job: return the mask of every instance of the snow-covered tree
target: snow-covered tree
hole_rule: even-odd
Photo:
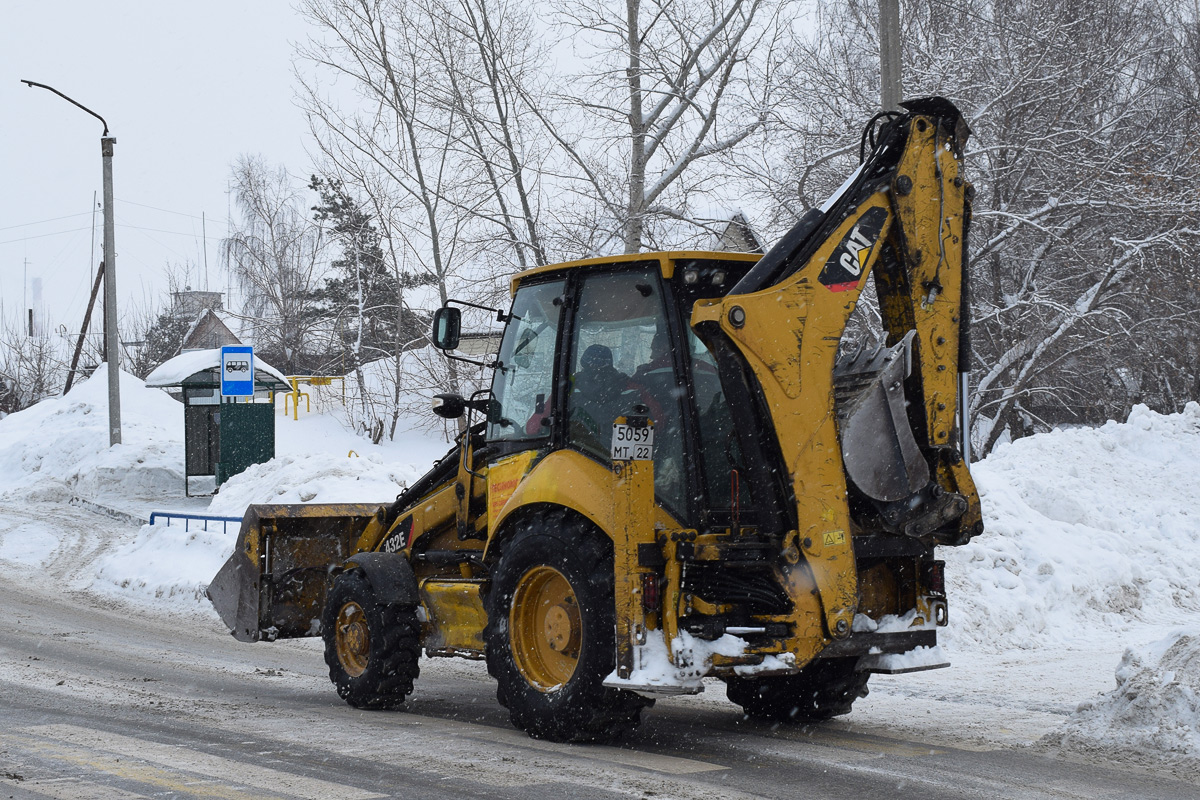
[[[1132,401],[1149,400],[1162,410],[1175,410],[1195,394],[1195,340],[1197,335],[1195,258],[1200,240],[1200,163],[1197,159],[1194,77],[1181,77],[1183,49],[1163,3],[1114,0],[969,0],[953,4],[914,2],[902,3],[905,96],[946,95],[960,105],[973,131],[967,168],[976,188],[971,244],[974,439],[985,453],[1005,434],[1017,436],[1056,422],[1095,420],[1122,414]],[[856,162],[861,122],[878,108],[876,4],[867,0],[854,0],[824,9],[812,38],[796,46],[791,93],[796,109],[786,170],[767,173],[762,185],[779,197],[785,218],[819,202]],[[1164,361],[1163,337],[1175,344]]]
[[[311,371],[319,357],[313,355],[313,334],[320,320],[315,297],[326,267],[320,228],[308,216],[306,204],[285,169],[269,167],[262,159],[242,157],[234,167],[232,189],[240,218],[230,220],[230,235],[222,244],[227,267],[243,291],[243,328],[262,357],[290,374]]]
[[[729,201],[722,160],[763,132],[775,105],[775,55],[794,4],[781,0],[627,0],[623,3],[588,1],[554,4],[558,30],[571,42],[580,67],[559,72],[541,115],[571,171],[569,185],[582,199],[570,234],[585,253],[679,247],[687,237],[707,237],[728,219],[704,219],[704,210],[714,202]]]

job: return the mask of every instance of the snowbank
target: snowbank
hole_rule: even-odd
[[[276,413],[276,458],[229,479],[209,505],[184,499],[183,406],[158,388],[149,388],[132,375],[121,374],[122,445],[109,447],[106,373],[101,371],[63,397],[48,399],[0,421],[0,499],[62,504],[77,496],[142,516],[149,510],[185,509],[190,513],[240,517],[250,503],[391,502],[402,488],[423,474],[449,447],[436,436],[407,432],[377,446],[354,434],[337,414],[302,413],[298,420]],[[169,600],[176,604],[207,605],[202,592],[234,546],[238,527],[204,529],[196,524],[143,526],[135,537],[98,544],[96,562],[78,566],[93,573],[83,582],[98,591]],[[0,559],[40,568],[69,534],[44,535],[17,527],[0,534]]]
[[[1126,758],[1132,753],[1149,754],[1154,761],[1162,761],[1200,771],[1200,626],[1178,631],[1146,647],[1127,649],[1116,672],[1116,689],[1080,704],[1061,729],[1045,737],[1044,744],[1077,751],[1087,751]]]
[[[0,495],[65,502],[73,493],[100,501],[161,496],[163,492],[183,485],[183,406],[158,389],[148,389],[136,376],[120,373],[122,425],[122,445],[109,447],[107,370],[98,370],[93,376],[74,387],[66,396],[46,399],[29,408],[0,420]]]
[[[237,536],[237,526],[230,526],[227,533],[218,525],[211,525],[207,531],[199,523],[193,522],[187,526],[177,521],[171,525],[144,525],[132,541],[108,551],[96,561],[94,579],[89,588],[100,593],[124,597],[167,601],[174,605],[194,609],[199,605],[207,610],[207,599],[203,591],[231,552]]]
[[[224,516],[241,516],[248,505],[256,503],[391,503],[403,487],[417,478],[432,464],[427,465],[387,462],[381,453],[368,453],[364,457],[350,456],[344,452],[299,454],[280,456],[265,464],[254,465],[225,483],[210,505],[209,514]]]
[[[1126,641],[1147,623],[1178,626],[1196,622],[1200,606],[1200,450],[1200,405],[1191,402],[1181,414],[1161,415],[1136,405],[1126,423],[1110,422],[1099,428],[1062,430],[1023,439],[1002,447],[972,469],[983,501],[986,532],[966,546],[940,550],[947,562],[951,623],[942,639],[950,648],[994,653],[1102,641]]]

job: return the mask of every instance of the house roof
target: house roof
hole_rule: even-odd
[[[236,318],[227,312],[219,311],[209,308],[205,308],[197,316],[185,333],[182,339],[182,350],[190,349],[190,342],[207,320],[212,319],[214,324],[222,327],[234,341],[229,343],[241,343],[240,339],[233,331],[231,324]]]

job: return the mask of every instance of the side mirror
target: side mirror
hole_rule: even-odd
[[[445,306],[438,309],[434,315],[432,336],[434,346],[442,350],[453,350],[457,348],[460,340],[461,326],[461,310],[455,307]]]
[[[446,394],[437,394],[432,399],[432,410],[438,416],[447,419],[456,419],[462,417],[466,407],[466,401],[460,395],[448,393]]]

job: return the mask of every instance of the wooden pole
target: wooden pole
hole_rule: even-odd
[[[88,330],[91,317],[105,270],[104,262],[101,262],[97,271],[84,317],[80,335],[75,347],[69,371],[65,382],[64,395],[71,389],[86,334]]]

